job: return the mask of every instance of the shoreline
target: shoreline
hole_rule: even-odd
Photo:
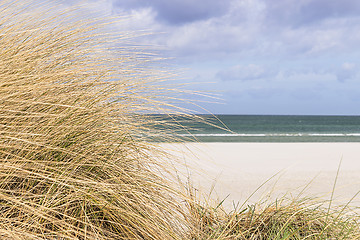
[[[190,173],[192,181],[197,189],[205,195],[212,191],[212,197],[221,200],[226,199],[223,206],[230,207],[235,203],[242,203],[253,194],[248,203],[259,202],[259,199],[266,199],[266,194],[270,196],[270,200],[280,197],[287,193],[295,198],[300,192],[302,197],[318,197],[324,200],[330,199],[340,161],[342,160],[334,194],[334,203],[345,204],[360,190],[360,143],[326,142],[314,143],[276,143],[272,142],[266,143],[218,143],[160,143],[162,147],[178,158],[180,162],[186,162],[187,166],[186,170]],[[351,205],[360,204],[360,197],[355,197]],[[255,190],[263,184],[264,185],[254,194]]]

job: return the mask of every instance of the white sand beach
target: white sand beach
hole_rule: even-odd
[[[270,180],[263,186],[249,199],[249,203],[257,202],[261,198],[266,199],[266,194],[271,193],[271,200],[287,193],[296,198],[299,193],[303,196],[316,196],[325,200],[330,198],[339,164],[342,160],[334,194],[335,203],[343,204],[349,201],[360,189],[360,143],[196,143],[174,144],[166,143],[161,145],[170,152],[178,156],[181,161],[185,161],[190,167],[186,170],[190,173],[195,186],[199,188],[200,192],[209,193],[214,186],[212,196],[221,199],[226,198],[225,204],[228,208],[235,202],[243,203],[259,187],[265,182]],[[360,205],[360,193],[350,205]]]

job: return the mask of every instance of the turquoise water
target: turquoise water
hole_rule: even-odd
[[[189,121],[182,124],[193,129],[188,132],[179,132],[179,135],[185,138],[195,138],[199,141],[204,142],[360,142],[360,116],[297,116],[291,115],[287,116],[273,115],[216,115],[215,117],[206,115],[199,115],[212,124],[217,125],[217,127],[195,121]]]

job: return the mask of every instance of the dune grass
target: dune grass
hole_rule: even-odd
[[[171,183],[156,173],[155,169],[166,171],[165,164],[155,160],[149,153],[157,150],[138,136],[151,133],[153,120],[141,114],[150,110],[165,111],[169,105],[159,92],[165,91],[154,83],[164,81],[164,74],[147,65],[148,58],[140,50],[116,48],[113,44],[118,35],[110,35],[103,31],[108,27],[103,20],[84,20],[76,10],[56,12],[57,5],[48,12],[49,3],[42,1],[2,1],[0,12],[0,132],[0,204],[0,237],[8,239],[153,239],[183,238],[185,224],[181,223],[182,213],[178,205],[179,193],[170,188]]]
[[[179,113],[182,109],[173,104],[179,97],[170,97],[174,90],[164,81],[173,76],[150,65],[152,55],[137,47],[131,47],[127,43],[132,34],[108,34],[109,20],[88,18],[77,10],[67,10],[60,5],[54,6],[52,1],[17,1],[5,0],[0,3],[0,207],[0,239],[305,239],[313,239],[343,236],[358,237],[359,231],[352,218],[347,219],[344,210],[337,218],[334,212],[327,213],[316,206],[295,202],[284,205],[271,205],[259,211],[255,206],[226,213],[219,204],[216,208],[201,203],[177,181],[169,158],[167,162],[155,156],[162,155],[162,150],[148,140],[147,136],[162,134],[168,124],[174,130],[174,123],[157,119],[144,113]]]
[[[280,240],[291,239],[360,239],[359,214],[352,209],[345,207],[333,207],[330,212],[325,205],[328,202],[311,199],[290,199],[282,198],[270,204],[265,205],[259,204],[248,205],[246,208],[236,209],[230,212],[225,211],[221,206],[210,206],[203,203],[190,202],[191,215],[195,218],[194,223],[197,230],[192,230],[193,239],[237,239],[242,240],[249,239],[253,240],[268,239],[276,239]]]

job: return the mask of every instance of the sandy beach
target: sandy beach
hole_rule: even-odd
[[[340,161],[342,160],[334,194],[335,203],[340,204],[347,203],[360,189],[360,143],[196,143],[174,144],[166,143],[160,145],[178,157],[180,161],[185,162],[189,166],[184,174],[190,174],[193,182],[200,192],[207,194],[212,190],[212,196],[221,200],[225,198],[225,206],[230,207],[235,202],[241,204],[248,199],[248,203],[258,202],[259,199],[266,199],[269,194],[271,199],[283,196],[286,192],[289,197],[306,196],[318,197],[325,200],[330,198]],[[360,194],[352,200],[351,205],[360,205]],[[255,193],[253,192],[263,184],[265,184]]]

